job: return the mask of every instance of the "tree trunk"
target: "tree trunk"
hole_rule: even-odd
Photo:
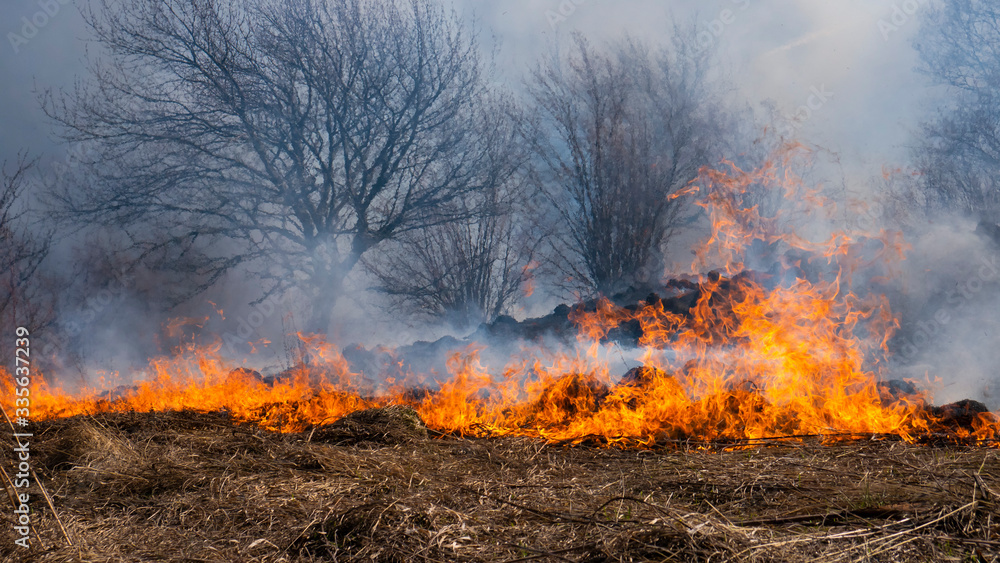
[[[333,313],[338,301],[343,295],[344,281],[345,275],[336,274],[323,277],[321,282],[312,284],[312,296],[309,303],[310,309],[309,321],[306,327],[306,332],[312,334],[327,334],[333,319]]]

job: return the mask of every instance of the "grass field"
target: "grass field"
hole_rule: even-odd
[[[860,439],[823,445],[817,440],[771,443],[729,451],[686,444],[654,451],[579,446],[566,448],[520,438],[475,439],[393,430],[391,421],[365,428],[365,420],[302,434],[278,434],[232,424],[226,415],[182,412],[102,415],[35,423],[31,462],[55,507],[59,523],[37,488],[32,488],[33,529],[30,551],[13,545],[12,509],[3,510],[2,554],[6,561],[728,561],[995,561],[1000,553],[1000,462],[996,449],[906,444],[893,439]],[[10,437],[4,437],[4,451],[11,452]]]

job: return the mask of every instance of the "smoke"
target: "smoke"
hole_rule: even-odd
[[[573,33],[581,33],[597,44],[625,33],[657,45],[676,20],[695,27],[695,48],[713,50],[719,75],[735,86],[731,97],[754,106],[769,99],[775,112],[766,125],[779,134],[822,146],[835,156],[806,182],[848,186],[837,202],[845,209],[848,197],[870,198],[879,194],[869,180],[875,171],[902,161],[917,124],[928,114],[931,97],[926,79],[913,70],[917,60],[911,42],[927,0],[858,0],[833,4],[803,0],[730,0],[673,2],[594,0],[513,0],[498,4],[458,0],[449,2],[485,29],[484,42],[498,48],[499,81],[513,85],[515,92],[542,55],[568,46]],[[151,271],[134,272],[110,259],[116,247],[106,240],[78,241],[75,233],[63,233],[45,267],[50,278],[62,280],[70,287],[58,298],[55,327],[40,343],[73,370],[89,375],[94,366],[127,374],[151,357],[188,342],[219,345],[224,355],[267,372],[278,372],[294,360],[295,340],[286,337],[305,328],[312,303],[295,291],[265,297],[266,286],[242,270],[222,279],[215,288],[177,305],[164,299],[166,281]],[[976,229],[976,223],[960,217],[939,217],[932,225],[906,233],[912,248],[889,298],[901,325],[891,345],[895,357],[886,376],[929,380],[938,403],[970,396],[1000,408],[998,326],[997,242]],[[11,161],[21,151],[40,155],[50,170],[72,169],[78,160],[74,149],[53,141],[51,124],[39,109],[38,90],[68,86],[84,72],[80,59],[87,31],[76,8],[64,6],[25,44],[0,46],[0,65],[7,79],[0,111],[0,159]],[[329,339],[353,350],[435,341],[450,334],[457,349],[469,345],[462,339],[475,329],[414,322],[400,315],[368,288],[371,282],[360,269],[348,278],[345,297],[337,302]],[[706,234],[704,223],[681,234],[664,261],[673,274],[687,269],[693,259],[687,250]],[[482,361],[492,367],[504,366],[520,352],[518,343],[473,338],[483,349]],[[16,2],[0,7],[5,33],[21,33],[18,22],[38,11],[37,2]],[[559,302],[541,287],[515,315],[519,318],[547,314]],[[843,215],[824,222],[802,221],[815,238],[849,226]],[[414,368],[442,374],[447,370],[445,355],[436,353],[414,359]],[[637,364],[635,352],[610,349],[608,361],[621,373]],[[755,254],[748,266],[766,271],[775,257]],[[46,174],[53,182],[69,181],[62,173]],[[547,341],[542,347],[559,348],[566,344]]]
[[[934,222],[909,237],[913,247],[903,265],[904,270],[897,293],[892,298],[894,311],[900,320],[900,329],[892,343],[895,354],[892,368],[896,376],[912,378],[929,386],[938,404],[966,398],[980,400],[993,409],[1000,407],[1000,394],[997,387],[1000,382],[1000,348],[996,345],[1000,330],[1000,319],[996,315],[1000,302],[1000,242],[967,217],[939,216]]]

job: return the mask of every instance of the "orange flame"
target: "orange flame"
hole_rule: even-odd
[[[864,434],[892,434],[910,442],[941,431],[957,439],[994,440],[1000,427],[993,414],[977,414],[968,428],[952,426],[924,406],[928,397],[921,394],[894,397],[880,390],[878,383],[888,359],[887,343],[898,326],[883,295],[858,296],[850,289],[855,273],[876,271],[868,280],[890,277],[908,247],[897,233],[830,232],[816,242],[789,229],[789,214],[815,219],[815,211],[834,207],[815,190],[805,190],[785,159],[748,173],[730,164],[731,171],[705,170],[686,192],[698,193],[712,225],[711,235],[697,251],[694,272],[721,263],[721,271],[700,280],[693,306],[686,313],[669,310],[656,298],[630,310],[601,299],[591,311],[579,306],[570,314],[583,345],[580,352],[551,352],[532,346],[493,375],[481,362],[482,348],[471,347],[450,357],[445,375],[395,373],[376,388],[355,372],[336,348],[317,336],[299,335],[305,351],[295,366],[270,383],[249,369],[235,369],[219,354],[219,346],[186,348],[174,356],[152,360],[145,381],[111,395],[92,390],[71,396],[37,378],[31,395],[33,416],[44,418],[70,416],[83,413],[187,409],[229,412],[235,421],[254,423],[271,430],[293,432],[331,421],[355,410],[399,402],[413,406],[433,430],[471,436],[517,435],[562,442],[577,442],[596,436],[608,444],[647,446],[681,440],[744,442],[763,438],[817,436],[837,439]],[[641,367],[621,382],[612,377],[606,336],[624,324],[638,325]],[[736,205],[753,185],[782,189],[788,204],[785,214],[763,217],[757,207]],[[785,249],[779,268],[765,273],[746,273],[747,250],[756,246]],[[12,378],[5,372],[0,384],[5,408],[12,407]],[[428,393],[413,393],[415,383],[433,382]]]

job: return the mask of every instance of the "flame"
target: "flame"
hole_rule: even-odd
[[[795,223],[817,223],[821,213],[834,214],[837,207],[791,173],[790,155],[751,172],[729,163],[727,171],[706,169],[683,193],[697,195],[712,224],[711,234],[695,253],[694,273],[718,264],[718,270],[689,284],[698,293],[689,311],[670,310],[662,299],[651,298],[636,308],[622,308],[603,298],[591,307],[577,306],[569,316],[578,328],[579,347],[563,352],[530,345],[499,370],[490,370],[481,362],[483,348],[475,345],[451,355],[445,374],[405,374],[401,363],[375,383],[352,370],[339,349],[317,336],[300,334],[302,357],[280,377],[268,382],[250,369],[238,369],[219,354],[220,346],[188,346],[176,354],[151,361],[141,383],[110,392],[93,389],[70,395],[36,375],[31,397],[33,417],[50,418],[89,413],[188,409],[229,412],[234,420],[281,432],[300,432],[357,410],[394,403],[414,406],[428,426],[440,432],[470,436],[526,436],[554,442],[577,443],[597,436],[604,444],[643,447],[685,440],[742,443],[766,438],[820,436],[833,440],[868,435],[893,435],[912,442],[933,434],[992,443],[999,429],[996,415],[976,414],[968,427],[955,427],[926,407],[929,397],[920,393],[892,397],[878,387],[889,358],[887,344],[898,325],[884,296],[871,292],[859,296],[851,288],[862,273],[866,289],[892,277],[908,248],[899,233],[828,232],[815,240],[796,231]],[[611,368],[614,344],[606,342],[611,331],[624,327],[639,331],[640,366],[619,382]],[[764,216],[756,206],[737,205],[755,185],[782,190],[788,206],[776,215]],[[778,267],[756,273],[747,270],[753,248],[773,251]],[[9,412],[13,407],[12,378],[4,372],[1,401]]]

